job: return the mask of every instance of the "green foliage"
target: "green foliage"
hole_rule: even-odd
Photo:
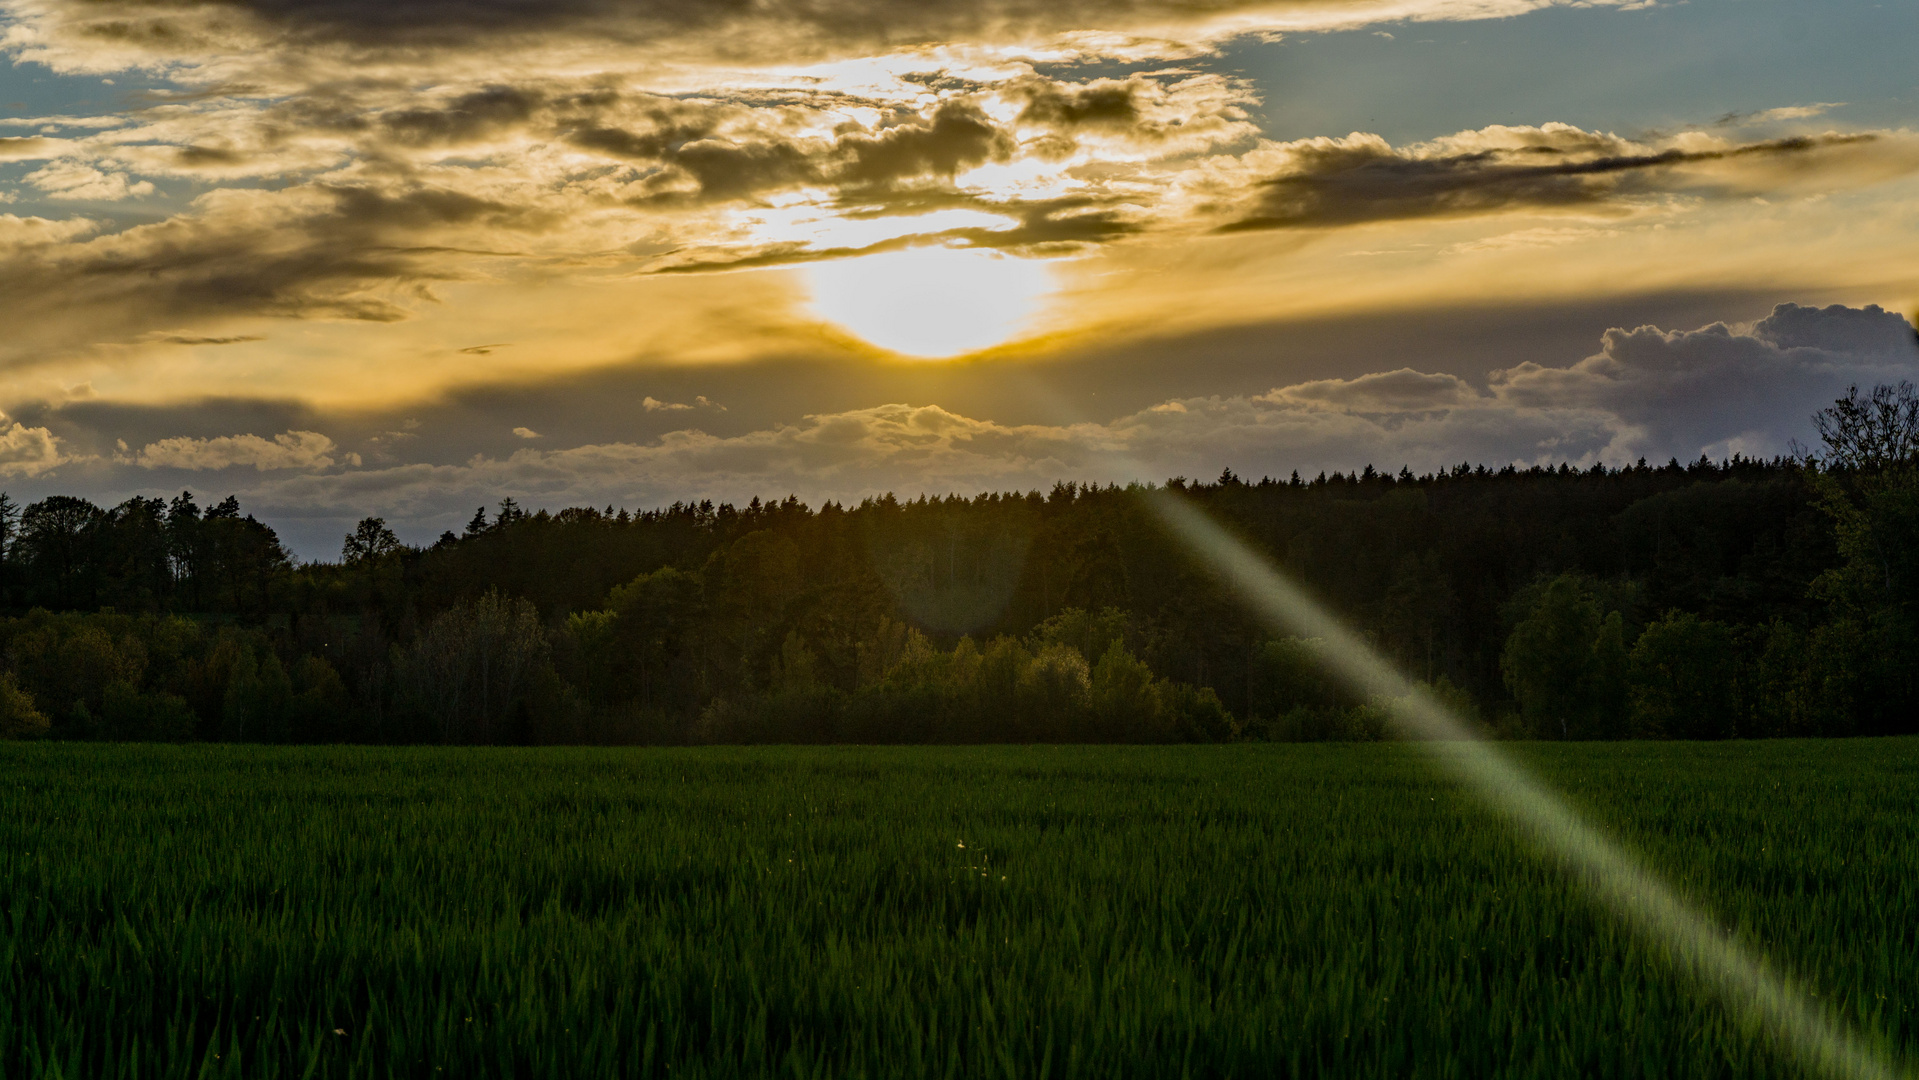
[[[1092,669],[1088,680],[1087,697],[1092,733],[1103,741],[1145,743],[1173,741],[1176,729],[1151,669],[1127,651],[1122,640],[1115,637]]]
[[[1656,946],[1434,768],[1426,750],[1400,745],[1069,748],[834,748],[623,750],[97,746],[45,743],[0,745],[0,1075],[98,1077],[791,1077],[1662,1077],[1708,1080],[1806,1075],[1768,1031],[1749,1028]],[[1919,749],[1911,739],[1836,743],[1548,745],[1518,749],[1527,762],[1819,1001],[1895,1053],[1919,1054],[1919,826],[1909,808]]]
[[[1831,518],[1841,561],[1814,580],[1810,592],[1830,604],[1835,618],[1815,631],[1812,644],[1815,676],[1829,700],[1823,713],[1846,729],[1875,734],[1909,730],[1919,709],[1919,677],[1909,659],[1919,642],[1919,465],[1904,459],[1877,471],[1856,473],[1815,472],[1812,479],[1822,507]]]
[[[782,644],[781,651],[773,669],[772,684],[775,690],[793,692],[810,690],[819,686],[814,655],[797,631],[790,631]]]
[[[1602,613],[1597,591],[1591,583],[1572,575],[1562,575],[1542,584],[1508,639],[1501,659],[1505,680],[1531,730],[1567,738],[1617,738],[1624,734],[1627,664],[1622,619],[1618,611]]]
[[[1086,707],[1090,688],[1090,670],[1083,656],[1071,646],[1056,643],[1044,645],[1036,650],[1018,676],[1017,699],[1025,715],[1041,719],[1053,718],[1067,734],[1072,734],[1073,722]]]
[[[1134,640],[1129,613],[1118,608],[1106,607],[1095,613],[1079,608],[1068,608],[1040,622],[1031,632],[1030,637],[1036,650],[1052,644],[1070,646],[1083,657],[1102,657],[1115,644],[1126,645]]]
[[[1636,737],[1704,739],[1729,738],[1741,732],[1742,682],[1741,657],[1733,628],[1683,612],[1672,612],[1645,628],[1631,650],[1631,733]]]
[[[27,739],[43,737],[51,731],[49,719],[37,709],[31,695],[20,688],[14,675],[10,672],[0,673],[0,739]]]

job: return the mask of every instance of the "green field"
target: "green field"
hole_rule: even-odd
[[[0,756],[0,1076],[996,1076],[1796,1076],[1792,1060],[1611,917],[1431,766],[1428,748],[1397,744],[1140,748],[549,750],[7,745]],[[1532,745],[1516,751],[1619,837],[1882,1046],[1919,1047],[1919,739],[1833,742]]]

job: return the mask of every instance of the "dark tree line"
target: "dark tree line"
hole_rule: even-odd
[[[0,728],[62,737],[411,742],[965,741],[1379,738],[1388,730],[1390,702],[1366,699],[1327,680],[1313,641],[1274,637],[1148,513],[1139,488],[1059,483],[1050,491],[808,507],[796,501],[680,504],[635,514],[609,507],[527,512],[509,500],[424,549],[405,546],[375,517],[346,536],[340,563],[295,565],[272,532],[229,498],[202,512],[189,494],[104,508],[64,495],[20,509],[0,495],[0,631]],[[1551,738],[1716,737],[1914,732],[1919,614],[1919,395],[1905,383],[1843,398],[1817,415],[1824,455],[1581,468],[1459,466],[1419,477],[1409,471],[1167,482],[1295,576],[1413,674],[1498,734]]]

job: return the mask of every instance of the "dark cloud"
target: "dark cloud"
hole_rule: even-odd
[[[643,105],[634,121],[608,124],[605,112],[580,109],[558,122],[560,136],[572,145],[611,157],[658,166],[661,171],[645,179],[638,203],[746,199],[781,190],[824,183],[872,195],[915,181],[949,179],[957,172],[991,161],[1008,160],[1018,147],[1011,133],[993,122],[973,100],[953,99],[870,132],[849,124],[833,138],[797,139],[774,127],[753,124],[751,111],[743,106],[662,102]],[[633,109],[633,102],[602,101],[593,104]]]
[[[381,115],[380,122],[388,138],[404,144],[420,146],[441,146],[471,143],[524,124],[542,103],[542,95],[536,91],[496,84],[459,97],[440,108],[413,108],[390,111]]]
[[[1143,80],[1101,80],[1086,86],[1063,86],[1050,80],[1027,79],[1011,87],[1011,95],[1025,102],[1017,120],[1022,124],[1068,130],[1083,128],[1127,130],[1140,123],[1141,111],[1137,99]]]
[[[187,346],[214,346],[252,342],[264,340],[261,336],[244,335],[217,337],[193,336],[166,334],[146,339],[156,343]]]
[[[39,137],[0,137],[0,161],[37,158],[43,156],[53,141]]]
[[[14,328],[0,348],[0,360],[16,363],[37,358],[44,348],[80,337],[94,342],[131,338],[153,327],[213,316],[260,315],[394,321],[408,316],[399,299],[424,297],[431,282],[460,279],[467,272],[446,253],[475,254],[446,241],[469,239],[480,230],[531,232],[551,223],[544,213],[450,190],[422,186],[378,187],[318,183],[280,193],[230,193],[196,216],[183,216],[78,243],[29,248],[0,263],[0,321]]]
[[[655,104],[644,107],[637,123],[607,124],[602,116],[577,115],[560,122],[561,136],[572,145],[620,159],[657,166],[659,171],[645,178],[634,201],[637,205],[750,199],[778,191],[823,184],[841,188],[846,200],[858,203],[917,197],[930,182],[936,188],[959,172],[988,162],[1009,160],[1019,148],[1012,132],[994,122],[973,99],[952,99],[871,131],[847,124],[832,138],[797,139],[777,129],[749,124],[750,111],[738,105]]]
[[[708,199],[723,200],[749,197],[762,192],[787,189],[818,178],[818,164],[800,147],[788,141],[738,142],[710,138],[684,144],[673,151],[668,160],[697,184],[700,195]]]
[[[680,146],[711,138],[727,118],[738,111],[707,104],[671,101],[629,102],[614,92],[574,98],[562,118],[555,123],[560,135],[575,146],[614,157],[647,162],[665,160]],[[638,115],[622,123],[608,123],[608,113],[637,111]]]
[[[388,54],[479,45],[496,46],[562,35],[635,45],[666,45],[693,40],[705,54],[727,59],[764,59],[769,48],[786,55],[823,55],[960,40],[1018,41],[1086,29],[1164,28],[1242,12],[1269,11],[1274,5],[1260,0],[979,0],[965,3],[900,0],[228,0],[211,4],[193,0],[84,0],[59,10],[64,29],[74,37],[159,51],[204,47],[241,23],[293,46],[335,44]],[[1361,0],[1336,0],[1334,7],[1365,8]],[[1324,12],[1328,4],[1297,4]]]
[[[1790,138],[1721,149],[1695,150],[1673,148],[1649,152],[1620,152],[1628,144],[1606,136],[1560,127],[1527,144],[1429,155],[1391,147],[1376,138],[1322,139],[1294,145],[1286,172],[1263,181],[1254,212],[1222,227],[1222,231],[1324,227],[1418,218],[1467,216],[1522,209],[1559,209],[1603,205],[1629,197],[1683,190],[1711,190],[1714,180],[1683,172],[1685,167],[1737,161],[1811,156],[1825,150],[1874,142],[1877,136],[1866,134]]]
[[[1580,408],[1600,410],[1616,419],[1612,453],[1651,457],[1773,453],[1783,452],[1788,437],[1807,437],[1807,416],[1854,383],[1866,385],[1912,378],[1919,373],[1919,349],[1909,322],[1873,304],[1860,309],[1837,305],[1819,308],[1783,303],[1747,330],[1719,322],[1695,330],[1669,331],[1653,326],[1608,329],[1602,337],[1602,351],[1566,368],[1528,362],[1491,375],[1493,394],[1513,408]]]
[[[948,177],[966,168],[1010,158],[1016,146],[1011,134],[994,124],[975,102],[955,100],[942,103],[928,116],[890,127],[872,135],[856,133],[842,137],[835,151],[844,158],[843,180],[858,185],[883,185],[921,176]]]
[[[221,167],[244,163],[248,156],[226,148],[193,145],[179,148],[175,151],[174,162],[178,167],[190,169],[209,167]]]

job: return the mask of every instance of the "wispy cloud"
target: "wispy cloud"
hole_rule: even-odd
[[[1815,118],[1847,104],[1843,102],[1824,102],[1805,105],[1787,106],[1748,112],[1727,112],[1714,120],[1715,126],[1739,126]]]

